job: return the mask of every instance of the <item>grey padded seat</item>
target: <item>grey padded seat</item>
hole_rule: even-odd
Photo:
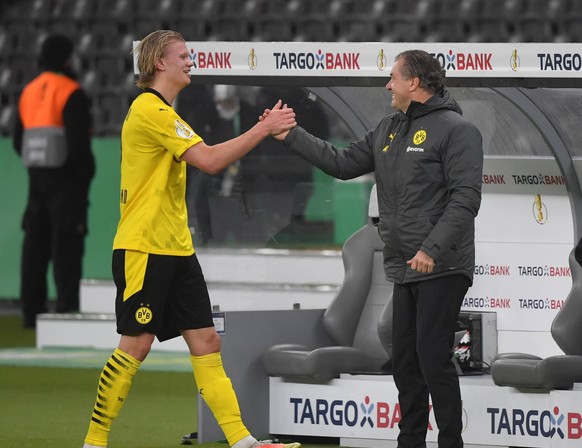
[[[571,270],[572,287],[563,307],[554,318],[551,328],[551,335],[564,354],[543,359],[533,355],[517,353],[506,353],[497,355],[492,363],[491,370],[494,383],[499,386],[508,386],[528,388],[557,389],[572,389],[574,383],[582,382],[582,264],[582,239],[569,255],[569,262]]]
[[[353,234],[344,244],[342,251],[345,274],[341,287],[322,317],[322,327],[336,345],[311,348],[295,344],[275,345],[263,353],[262,360],[266,372],[271,376],[294,377],[306,377],[322,380],[327,380],[337,377],[342,373],[382,373],[381,367],[390,359],[392,312],[391,306],[392,286],[385,278],[383,267],[382,243],[376,226],[370,221]]]

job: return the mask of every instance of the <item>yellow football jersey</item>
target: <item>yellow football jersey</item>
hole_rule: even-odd
[[[112,248],[134,250],[154,254],[187,256],[194,252],[191,235],[188,226],[185,197],[186,183],[186,164],[179,159],[188,148],[202,140],[179,116],[157,91],[148,89],[138,96],[131,105],[123,125],[121,136],[121,166],[120,219]]]

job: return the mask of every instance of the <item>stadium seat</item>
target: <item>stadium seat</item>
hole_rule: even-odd
[[[130,58],[130,55],[125,56],[117,52],[102,52],[95,55],[93,69],[95,69],[97,73],[97,80],[100,90],[118,91],[123,79],[126,74],[125,65],[125,58]]]
[[[225,7],[225,0],[204,0],[201,2],[190,2],[186,1],[183,5],[183,13],[192,15],[196,14],[202,17],[211,19],[219,17],[223,14]]]
[[[98,135],[119,135],[129,106],[127,97],[116,92],[107,92],[99,94],[97,99],[96,118],[96,126],[95,133]]]
[[[470,35],[467,40],[470,42],[509,42],[510,36],[508,22],[498,17],[496,18],[482,18],[471,23]]]
[[[524,18],[542,18],[546,19],[551,18],[555,18],[556,14],[560,14],[559,10],[563,8],[557,5],[557,3],[564,5],[568,3],[563,1],[555,2],[548,0],[524,0],[524,9],[518,17],[518,21]]]
[[[195,15],[180,15],[179,17],[175,17],[172,23],[173,28],[180,32],[187,41],[197,41],[206,40],[208,34],[206,30],[207,20],[203,17]]]
[[[457,10],[450,14],[456,15],[462,19],[471,21],[480,19],[483,7],[483,2],[488,0],[460,0],[459,6]],[[447,8],[455,6],[450,4]],[[445,8],[443,5],[443,10]]]
[[[131,0],[100,0],[96,2],[95,9],[90,19],[108,19],[127,20],[133,16],[134,6]]]
[[[245,41],[248,37],[248,22],[240,17],[226,17],[213,20],[210,25],[211,34],[208,36],[208,40],[223,41]]]
[[[327,10],[327,15],[331,21],[332,20],[343,19],[351,16],[354,8],[352,0],[334,0],[329,2],[329,6]]]
[[[568,2],[561,0],[548,0],[547,3],[547,13],[546,17],[560,20],[565,18],[569,13],[569,9],[572,2]],[[536,3],[541,3],[541,0],[535,0]],[[530,2],[533,0],[529,0]]]
[[[143,18],[160,19],[160,11],[163,7],[166,11],[172,7],[173,1],[165,2],[158,0],[141,0],[131,2],[131,10],[133,17],[138,18]],[[181,4],[177,4],[178,8]]]
[[[462,42],[466,40],[467,36],[467,32],[465,28],[465,22],[453,17],[440,17],[430,21],[428,27],[429,31],[424,40],[426,42]]]
[[[11,46],[12,52],[16,53],[24,51],[27,52],[34,50],[34,46],[38,35],[38,32],[33,22],[29,19],[12,19],[6,23],[5,28],[11,41]]]
[[[421,27],[421,24],[417,18],[399,17],[398,20],[392,20],[384,24],[384,28],[380,40],[386,42],[419,42],[423,39]]]
[[[419,3],[418,1],[394,1],[392,3],[391,16],[390,20],[392,20],[396,17],[408,17],[412,18],[413,17],[418,18],[417,11]]]
[[[369,18],[365,19],[360,19],[353,17],[340,22],[340,29],[341,33],[338,39],[339,41],[352,42],[369,42],[376,41],[378,37],[378,30],[375,21]]]
[[[9,33],[5,28],[1,27],[0,28],[0,54],[0,58],[5,56],[9,56],[9,55],[12,50],[12,46],[11,37]],[[1,58],[0,60],[0,65],[1,63]]]
[[[431,17],[425,17],[426,19],[430,19],[436,22],[441,19],[458,19],[463,16],[461,16],[460,12],[462,0],[426,0],[426,6],[422,8],[428,10],[426,11],[430,11]]]
[[[3,20],[5,23],[9,23],[15,20],[21,20],[30,18],[29,12],[31,5],[31,1],[29,0],[27,1],[12,1],[9,6],[2,5],[2,8],[5,8],[5,12],[3,12]]]
[[[496,385],[502,386],[549,389],[572,389],[574,383],[582,383],[582,324],[582,267],[582,239],[570,253],[569,259],[572,281],[572,287],[567,297],[564,305],[556,315],[551,325],[551,335],[564,354],[543,359],[534,355],[519,353],[504,353],[497,355],[492,363],[491,370],[493,380]]]
[[[504,18],[508,17],[507,12],[508,5],[507,4],[508,0],[484,0],[481,2],[482,8],[480,12],[479,10],[479,14],[476,18],[480,20],[484,18],[490,20],[498,18]],[[508,16],[513,19],[513,16]]]
[[[12,135],[16,118],[16,107],[8,105],[3,107],[2,108],[0,114],[0,135]]]
[[[89,19],[92,16],[95,9],[96,2],[89,0],[56,0],[53,9],[53,21],[56,19],[81,21]]]
[[[552,23],[546,19],[541,17],[526,16],[515,22],[516,31],[512,39],[513,41],[520,42],[552,42],[554,38],[554,34],[552,30]]]
[[[372,219],[377,212],[371,215],[368,223],[350,237],[345,243],[342,250],[345,274],[341,287],[322,317],[322,327],[336,345],[321,347],[307,347],[296,344],[284,344],[272,346],[262,354],[262,361],[265,371],[271,376],[314,378],[320,380],[327,380],[337,377],[342,373],[382,373],[382,368],[390,358],[392,315],[391,308],[392,284],[386,281],[383,266],[383,244],[379,236],[377,228]],[[375,196],[375,189],[371,197]]]
[[[98,83],[98,75],[96,70],[87,70],[81,77],[79,81],[86,93],[91,97],[95,96],[100,90],[100,86]]]
[[[502,17],[506,17],[517,18],[517,21],[524,16],[527,12],[529,8],[528,5],[528,0],[505,0],[503,14],[506,14]]]
[[[564,42],[582,42],[582,22],[581,18],[577,17],[565,18],[561,24],[561,29]]]
[[[13,55],[8,62],[11,69],[11,73],[10,86],[12,91],[19,91],[23,88],[25,84],[32,80],[34,76],[36,76],[35,64],[34,63],[37,59],[37,53],[32,53],[22,52]]]
[[[92,35],[94,51],[106,51],[112,49],[117,49],[119,45],[119,37],[122,33],[121,29],[121,25],[118,21],[110,19],[96,19],[91,22],[88,30]]]
[[[373,18],[377,18],[382,19],[381,15],[386,12],[386,8],[387,2],[374,0],[359,0],[357,1],[353,1],[351,7],[351,14],[357,17],[366,18],[364,17]],[[375,6],[378,5],[378,9],[375,13]]]
[[[311,17],[306,17],[297,23],[297,33],[294,39],[295,41],[314,42],[322,41],[325,42],[335,41],[334,28],[333,22],[322,16],[309,16]]]
[[[128,72],[125,77],[123,81],[123,90],[125,95],[127,99],[127,105],[131,104],[136,97],[142,92],[135,84],[136,77],[132,72]]]
[[[287,2],[286,8],[286,12],[290,18],[302,18],[306,16],[307,12],[307,7],[306,3],[302,0],[291,0]]]
[[[263,6],[262,17],[255,17],[255,19],[278,19],[282,19],[289,20],[290,17],[295,17],[298,12],[298,8],[301,2],[297,2],[284,0],[269,0],[264,2]]]
[[[265,18],[261,18],[254,21],[254,40],[267,42],[272,41],[291,41],[293,38],[293,24],[288,20],[284,18],[276,18],[269,17]]]
[[[428,20],[428,19],[440,16],[441,12],[441,6],[440,1],[432,0],[420,0],[417,5],[416,12],[415,11],[416,17],[420,20]],[[448,16],[452,15],[452,11],[448,11]]]
[[[157,30],[166,28],[161,21],[161,20],[153,16],[139,16],[135,18],[131,27],[133,34],[138,41],[152,32]]]
[[[240,18],[244,16],[245,10],[245,6],[247,2],[243,0],[236,1],[226,1],[223,3],[221,16],[223,17],[236,18]]]
[[[573,0],[568,2],[563,2],[568,4],[566,11],[564,11],[566,19],[567,18],[578,19],[582,19],[582,3],[578,1]],[[557,3],[555,1],[551,3],[553,4]]]
[[[48,25],[50,29],[51,33],[56,33],[65,35],[77,41],[80,31],[79,22],[66,17],[58,17],[54,16]]]
[[[0,92],[2,93],[2,97],[3,103],[9,99],[4,97],[12,88],[12,84],[13,71],[11,67],[6,64],[2,64],[0,67]]]

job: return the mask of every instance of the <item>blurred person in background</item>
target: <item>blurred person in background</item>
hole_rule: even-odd
[[[205,141],[209,144],[214,144],[235,138],[254,125],[259,113],[240,97],[236,86],[219,84],[214,86],[198,85],[191,85],[183,91],[177,101],[176,111],[187,123],[195,123],[198,131],[205,136]],[[241,161],[237,160],[222,172],[215,175],[208,174],[191,165],[188,166],[187,187],[187,200],[190,225],[196,247],[201,247],[213,242],[224,243],[224,231],[236,232],[235,221],[220,223],[221,228],[219,232],[213,232],[212,217],[213,198],[220,197],[229,198],[239,195],[241,203],[237,209],[227,212],[238,213],[245,210],[245,197],[241,182]]]
[[[41,73],[24,88],[19,100],[17,117],[13,137],[13,144],[28,172],[29,183],[28,199],[21,227],[25,232],[22,253],[20,294],[24,328],[35,328],[37,315],[48,311],[47,272],[51,260],[56,288],[56,301],[55,312],[60,313],[79,311],[79,295],[87,222],[89,188],[95,172],[95,163],[91,147],[92,120],[90,100],[78,82],[71,66],[74,47],[72,40],[65,36],[55,34],[47,37],[41,47],[39,62]]]
[[[215,177],[202,171],[194,166],[188,164],[186,180],[186,196],[189,226],[193,237],[194,243],[197,247],[207,246],[212,236],[211,214],[209,197],[213,191]],[[187,123],[195,123],[196,131],[205,137],[205,141],[211,144],[222,140],[211,140],[219,120],[213,99],[212,87],[200,84],[195,84],[189,86],[182,91],[176,101],[176,112]]]

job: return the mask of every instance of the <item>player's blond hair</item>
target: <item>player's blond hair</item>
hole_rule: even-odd
[[[153,81],[156,70],[156,62],[165,55],[166,47],[172,42],[177,40],[182,41],[186,41],[179,32],[170,30],[158,30],[151,33],[141,40],[133,51],[137,54],[137,64],[139,72],[136,82],[137,87],[143,89],[150,86]]]

